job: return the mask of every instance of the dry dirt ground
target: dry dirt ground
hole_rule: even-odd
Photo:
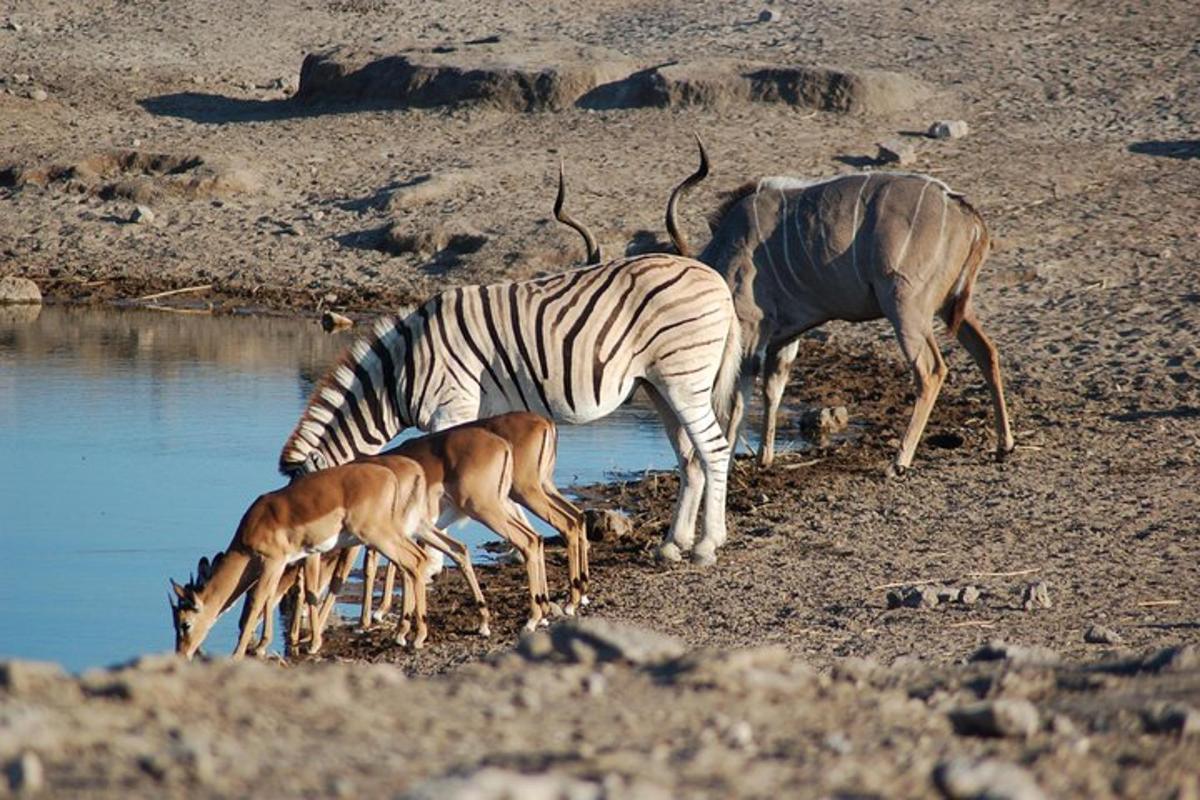
[[[9,777],[43,772],[56,796],[396,794],[448,773],[524,796],[889,796],[980,795],[937,765],[989,757],[1023,767],[1051,796],[1196,797],[1200,692],[1195,650],[1160,651],[1195,643],[1200,622],[1200,291],[1192,279],[1200,250],[1200,22],[1192,3],[775,2],[779,20],[758,23],[759,3],[391,3],[379,1],[75,3],[41,0],[0,6],[0,275],[30,276],[54,300],[104,301],[211,283],[185,302],[313,313],[328,307],[367,317],[453,284],[530,276],[580,262],[580,244],[549,218],[555,166],[566,160],[574,212],[593,226],[609,254],[656,247],[666,193],[694,165],[692,131],[704,134],[716,171],[683,208],[694,241],[719,192],[761,174],[826,175],[866,165],[878,142],[950,117],[968,120],[972,134],[950,143],[916,138],[916,166],[969,194],[998,239],[975,292],[982,319],[1000,347],[1019,450],[1006,464],[993,464],[988,396],[964,352],[947,342],[951,374],[910,474],[897,482],[882,476],[911,404],[911,384],[886,325],[833,325],[803,343],[782,434],[797,439],[800,408],[847,405],[851,435],[786,456],[771,473],[739,460],[730,501],[731,536],[715,569],[656,564],[651,551],[669,516],[675,478],[668,474],[588,490],[589,503],[623,508],[636,522],[634,536],[595,544],[591,615],[650,627],[710,652],[641,664],[532,661],[511,654],[520,610],[520,567],[486,569],[483,580],[501,619],[490,642],[472,638],[465,592],[451,574],[434,585],[431,646],[418,656],[394,649],[385,633],[337,632],[324,659],[387,664],[145,666],[125,673],[8,681],[0,691],[0,757],[32,753]],[[894,70],[926,82],[933,94],[907,112],[842,114],[764,103],[519,113],[479,104],[424,110],[293,103],[303,55],[335,45],[391,50],[493,37],[518,57],[534,38],[608,48],[642,64],[728,58]],[[1036,718],[989,739],[955,733],[949,712],[980,700],[1029,700]],[[977,601],[888,609],[888,593],[905,584],[978,589]],[[379,249],[389,225],[401,234],[466,233],[471,246],[392,255]],[[989,639],[1056,651],[1061,663],[1034,658],[962,664]],[[419,201],[397,199],[427,176],[440,190]],[[550,786],[520,785],[512,773],[549,774]],[[127,223],[136,202],[152,208],[154,222]],[[1117,634],[1108,644],[1084,642],[1092,625]],[[473,790],[434,783],[420,797]],[[562,550],[550,549],[552,576],[562,582]],[[1023,598],[1040,581],[1050,606]]]

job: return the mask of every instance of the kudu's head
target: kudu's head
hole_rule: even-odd
[[[189,578],[188,584],[182,585],[171,579],[170,584],[173,597],[169,597],[175,636],[175,652],[190,660],[197,652],[222,610],[219,603],[206,601],[204,589],[224,555],[219,552],[210,565],[209,559],[203,557],[199,561],[196,575]]]

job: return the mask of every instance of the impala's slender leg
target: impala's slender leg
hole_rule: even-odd
[[[385,570],[383,594],[380,603],[373,616],[375,621],[380,622],[384,620],[394,601],[395,581],[397,570],[396,565],[389,560]]]
[[[529,487],[529,491],[519,491],[514,487],[512,497],[535,515],[549,524],[562,535],[567,547],[570,598],[568,604],[564,609],[566,614],[573,614],[578,606],[586,604],[586,594],[589,580],[588,569],[588,547],[583,513],[558,492],[557,488],[551,484],[544,482],[539,486]]]
[[[798,353],[799,341],[794,340],[782,346],[769,348],[767,354],[763,371],[763,407],[762,430],[759,452],[759,464],[766,469],[774,463],[777,413],[787,382],[790,371]]]
[[[912,417],[903,438],[900,450],[889,473],[895,475],[901,474],[908,468],[948,371],[937,344],[929,319],[916,319],[911,315],[905,316],[898,313],[894,316],[890,314],[901,348],[913,371],[917,394]]]
[[[253,621],[266,612],[275,593],[280,579],[286,565],[283,559],[263,563],[262,572],[251,593],[249,619]],[[235,658],[242,658],[247,652],[255,627],[252,623],[242,630],[233,654]],[[265,643],[269,646],[269,640]]]
[[[419,537],[451,558],[462,572],[467,581],[479,611],[480,619],[478,633],[483,636],[490,636],[490,612],[474,571],[469,550],[466,545],[427,521],[422,527]],[[389,576],[391,575],[393,565],[389,564]]]
[[[351,545],[341,551],[329,579],[328,592],[322,604],[320,614],[320,623],[322,630],[326,626],[345,582],[354,565],[361,550],[362,545]]]
[[[415,622],[415,632],[412,644],[414,649],[420,649],[427,637],[427,626],[426,589],[424,579],[424,571],[427,566],[428,557],[420,546],[401,535],[380,537],[372,541],[373,546],[378,547],[385,556],[399,567],[403,574],[404,590],[402,619],[396,636],[396,642],[402,645],[406,643],[408,633],[412,631]]]
[[[507,498],[502,501],[506,507],[506,512],[515,525],[524,532],[535,550],[536,565],[538,572],[538,583],[540,590],[543,612],[547,615],[561,616],[564,612],[558,605],[550,600],[544,550],[545,546],[545,541],[532,526],[520,507]]]
[[[694,543],[696,522],[705,482],[704,474],[691,441],[671,406],[656,388],[647,384],[645,389],[659,413],[676,454],[680,472],[680,488],[677,498],[672,525],[659,548],[659,556],[666,560],[677,561],[682,560],[682,553],[691,549]]]
[[[370,628],[372,620],[372,608],[374,597],[374,588],[378,564],[378,551],[372,547],[368,547],[364,556],[363,565],[363,593],[360,617],[360,629],[366,630]]]
[[[1014,442],[1010,427],[1006,406],[998,353],[992,341],[984,332],[969,303],[964,311],[960,327],[957,334],[957,339],[970,354],[980,370],[991,394],[997,443],[996,456],[998,460],[1002,460],[1013,450]]]
[[[319,596],[316,590],[321,580],[322,560],[320,555],[313,555],[305,558],[301,575],[303,591],[297,602],[296,617],[302,616],[302,609],[307,609],[311,633],[307,653],[312,654],[318,653],[323,643],[323,629],[321,625]],[[300,600],[305,604],[300,606]]]
[[[306,569],[297,570],[297,575],[295,584],[296,594],[292,610],[287,637],[287,644],[289,652],[295,651],[298,647],[302,631],[304,615],[304,601],[309,593],[315,591],[315,584],[305,578]],[[287,573],[281,583],[286,583]]]
[[[522,527],[508,509],[498,506],[470,503],[461,510],[472,518],[490,528],[515,547],[523,558],[527,571],[530,599],[530,617],[525,626],[525,630],[534,630],[544,617],[542,590],[542,575],[538,562],[540,537],[526,525]]]

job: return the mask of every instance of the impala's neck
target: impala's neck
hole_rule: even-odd
[[[246,552],[230,548],[223,556],[202,588],[197,591],[197,599],[200,600],[206,616],[211,615],[213,621],[226,611],[257,579],[259,571],[253,563],[253,558]]]

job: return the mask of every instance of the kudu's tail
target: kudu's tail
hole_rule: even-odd
[[[738,391],[739,380],[744,356],[740,322],[731,309],[729,326],[726,336],[725,344],[713,389],[713,406],[722,430],[727,430],[735,392]]]
[[[977,233],[973,242],[951,295],[952,308],[948,320],[948,332],[951,337],[956,336],[964,318],[979,268],[986,259],[990,249],[991,239],[985,221],[974,207],[960,198],[959,201],[974,218],[977,226]]]

